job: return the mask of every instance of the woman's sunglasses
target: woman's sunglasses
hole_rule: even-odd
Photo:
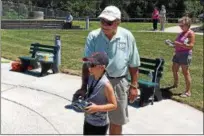
[[[183,27],[185,25],[181,25],[179,24],[180,27]]]
[[[114,22],[115,21],[110,21],[103,19],[100,20],[103,25],[105,25],[112,26]]]
[[[184,27],[186,25],[181,23],[180,23],[178,24],[180,27]]]

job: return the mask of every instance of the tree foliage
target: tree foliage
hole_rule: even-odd
[[[199,5],[201,5],[200,1],[196,0],[192,1],[193,0],[186,0],[184,3],[184,4],[186,8],[185,7],[185,12],[189,14],[190,17],[194,18],[195,17],[199,17],[197,16],[203,12],[203,7]]]
[[[147,18],[151,17],[151,14],[155,6],[159,8],[160,10],[161,5],[165,5],[166,7],[167,13],[167,17],[171,17],[175,18],[183,16],[186,12],[190,13],[191,17],[197,17],[202,11],[203,13],[203,8],[200,2],[200,0],[1,0],[3,1],[19,3],[23,3],[28,5],[30,4],[34,6],[38,6],[41,7],[61,10],[69,12],[74,16],[77,17],[82,17],[89,16],[93,18],[96,18],[105,7],[109,5],[113,5],[117,6],[121,10],[123,19],[124,18]]]

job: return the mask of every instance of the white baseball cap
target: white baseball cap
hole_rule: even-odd
[[[107,6],[98,17],[100,18],[104,18],[110,21],[114,21],[116,19],[121,19],[121,13],[119,9],[115,6]]]

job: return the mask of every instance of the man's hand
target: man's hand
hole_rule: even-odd
[[[86,89],[81,88],[77,90],[74,94],[72,100],[72,102],[77,100],[80,96],[83,97],[84,97],[87,91]]]
[[[129,102],[132,103],[135,101],[138,95],[138,91],[139,92],[137,88],[131,87],[130,86],[129,93]]]

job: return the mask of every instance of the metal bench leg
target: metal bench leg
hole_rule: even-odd
[[[49,64],[45,63],[42,63],[41,61],[41,71],[40,76],[44,76],[48,74],[47,72],[50,68],[51,70],[52,64],[48,63]]]
[[[151,101],[151,105],[155,104],[154,103],[154,95]]]
[[[150,97],[152,97],[151,100],[151,105],[153,105],[154,101],[156,88],[154,87],[152,96]]]
[[[28,60],[21,60],[22,66],[22,72],[28,71],[27,70],[30,63],[30,61]]]

